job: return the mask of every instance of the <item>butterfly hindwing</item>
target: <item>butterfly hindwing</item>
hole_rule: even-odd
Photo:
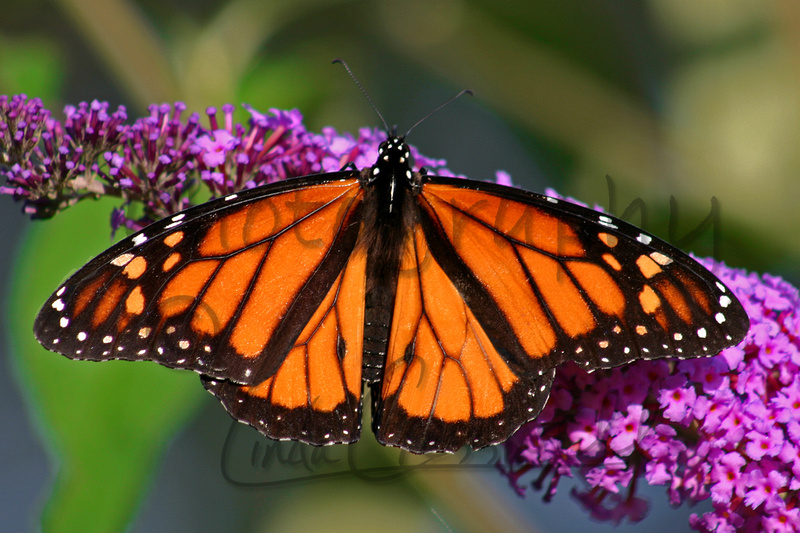
[[[424,186],[419,200],[428,237],[437,244],[430,249],[452,279],[461,280],[461,293],[480,321],[492,324],[499,311],[508,328],[492,327],[494,344],[515,369],[524,368],[530,376],[571,359],[588,370],[617,366],[634,360],[674,356],[712,355],[742,339],[748,328],[748,317],[732,293],[700,264],[676,248],[620,220],[565,201],[496,185],[436,177]]]
[[[275,374],[257,385],[245,386],[226,380],[202,377],[204,386],[219,399],[233,417],[254,427],[269,437],[276,439],[293,439],[316,445],[355,442],[359,437],[361,424],[362,360],[364,325],[364,302],[366,254],[359,251],[353,254],[344,270],[334,283]]]
[[[523,423],[539,414],[548,396],[553,374],[550,369],[542,376],[521,376],[513,372],[489,340],[484,329],[451,280],[431,254],[421,227],[417,226],[411,236],[401,265],[385,367],[382,383],[373,388],[373,397],[378,399],[373,414],[373,426],[378,440],[384,444],[398,446],[416,453],[435,451],[454,451],[468,444],[477,449],[505,440]]]
[[[124,240],[80,269],[45,303],[34,325],[37,338],[47,347],[75,359],[115,359],[148,360],[246,384],[258,383],[274,373],[344,268],[358,236],[361,189],[353,173],[347,172],[324,177],[293,180],[215,200],[161,221]]]

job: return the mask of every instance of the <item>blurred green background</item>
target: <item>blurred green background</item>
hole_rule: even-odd
[[[403,130],[464,87],[476,95],[458,100],[416,129],[409,140],[429,156],[447,158],[449,169],[476,179],[493,179],[495,170],[509,171],[516,185],[540,191],[549,186],[588,203],[604,205],[619,216],[638,197],[647,205],[645,228],[665,238],[685,236],[708,215],[712,196],[720,200],[720,224],[681,246],[704,257],[714,253],[733,266],[781,275],[798,285],[800,252],[800,4],[787,0],[590,0],[497,1],[473,0],[377,1],[307,0],[203,2],[185,0],[5,0],[0,21],[0,94],[24,93],[42,98],[58,119],[65,104],[95,99],[126,105],[131,119],[143,115],[148,104],[181,100],[197,112],[210,105],[248,102],[258,109],[299,107],[312,131],[328,125],[350,132],[379,122],[360,93],[332,58],[347,60],[388,121]],[[569,496],[570,484],[564,481],[554,502],[544,506],[539,493],[520,500],[495,469],[423,469],[381,482],[353,475],[271,486],[243,487],[226,475],[226,459],[249,465],[250,457],[222,456],[231,420],[192,375],[145,363],[77,363],[45,351],[35,343],[30,329],[37,307],[67,274],[108,245],[110,202],[82,204],[47,222],[29,223],[9,197],[0,199],[3,305],[0,456],[5,473],[0,478],[0,522],[5,530],[90,531],[348,531],[367,527],[391,531],[611,531],[611,525],[592,523]],[[688,509],[670,510],[662,487],[642,490],[652,501],[651,516],[623,531],[679,531],[687,528]],[[372,464],[392,466],[403,460],[395,451],[378,447],[366,429],[359,450]],[[280,477],[279,469],[258,472],[260,482]],[[670,195],[680,208],[670,213]]]

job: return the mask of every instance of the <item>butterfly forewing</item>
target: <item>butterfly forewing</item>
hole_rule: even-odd
[[[44,305],[35,323],[35,334],[42,344],[71,358],[99,360],[108,359],[149,360],[247,384],[258,383],[275,372],[345,266],[358,236],[360,187],[352,172],[315,179],[292,180],[267,189],[254,190],[211,202],[163,220],[120,242],[74,274]]]
[[[620,220],[564,201],[513,189],[462,180],[436,178],[424,186],[420,201],[428,237],[437,244],[430,249],[452,279],[461,280],[461,293],[480,321],[491,324],[499,312],[508,327],[493,327],[490,336],[496,347],[511,362],[532,375],[572,359],[586,369],[607,368],[635,360],[669,356],[688,357],[715,354],[745,337],[749,322],[744,310],[728,289],[701,265],[676,248]]]

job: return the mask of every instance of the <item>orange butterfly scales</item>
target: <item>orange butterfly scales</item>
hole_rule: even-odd
[[[304,131],[298,112],[253,113],[249,128],[233,124],[231,107],[224,108],[225,124],[221,127],[212,108],[210,130],[200,128],[196,115],[181,121],[181,109],[153,108],[150,116],[128,127],[95,103],[70,110],[67,123],[75,134],[64,137],[48,118],[39,131],[50,134],[50,152],[65,144],[74,151],[80,132],[100,155],[97,162],[78,161],[110,191],[128,200],[142,199],[151,218],[183,207],[193,178],[200,176],[219,197],[146,226],[117,212],[114,223],[143,228],[111,247],[75,273],[46,301],[35,322],[35,336],[45,347],[77,360],[152,360],[167,366],[194,370],[232,416],[274,439],[292,439],[315,445],[355,442],[359,438],[364,384],[371,390],[373,429],[379,442],[418,453],[454,451],[466,445],[479,448],[504,441],[545,406],[557,365],[570,360],[590,371],[642,359],[711,355],[742,340],[749,323],[741,304],[712,273],[678,249],[621,220],[565,201],[491,183],[431,175],[414,167],[414,159],[437,166],[412,151],[402,137],[364,130],[358,140],[326,130],[319,136]],[[58,194],[38,194],[19,172],[17,185],[29,211],[63,208],[79,190],[46,158],[48,146],[39,146],[43,171],[62,180]]]

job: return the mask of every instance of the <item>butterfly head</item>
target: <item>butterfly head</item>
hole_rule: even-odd
[[[403,137],[397,137],[393,132],[379,147],[378,158],[371,170],[370,181],[387,180],[410,181],[413,175],[412,167],[413,161],[410,151]]]

